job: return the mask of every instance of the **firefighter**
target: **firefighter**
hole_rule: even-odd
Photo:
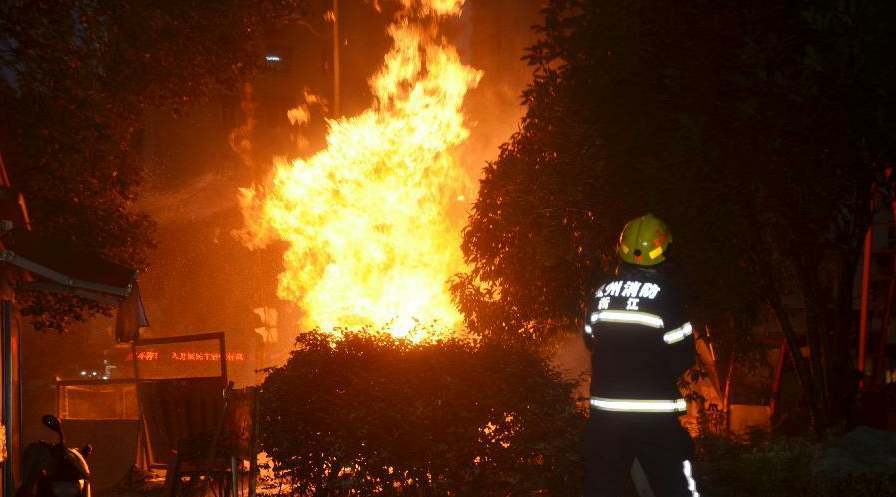
[[[691,469],[694,452],[692,439],[679,422],[679,416],[686,411],[686,403],[677,386],[677,381],[695,362],[694,338],[681,293],[663,271],[663,265],[672,237],[667,225],[650,213],[627,222],[619,238],[617,253],[621,261],[614,277],[602,283],[594,293],[584,327],[584,340],[592,356],[592,376],[590,388],[590,416],[582,440],[582,448],[587,466],[586,497],[620,497],[635,457],[639,461],[655,494],[661,497],[699,497]]]

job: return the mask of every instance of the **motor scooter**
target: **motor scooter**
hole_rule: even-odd
[[[89,467],[85,459],[93,450],[89,444],[79,449],[64,446],[65,440],[60,420],[53,415],[44,415],[40,422],[59,435],[59,440],[55,445],[42,440],[30,444],[25,448],[23,456],[23,480],[14,497],[90,497],[90,474]]]

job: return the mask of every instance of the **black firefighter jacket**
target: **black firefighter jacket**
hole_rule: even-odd
[[[655,269],[623,265],[618,272],[619,276],[604,282],[594,293],[583,331],[586,345],[592,352],[592,377],[590,389],[592,408],[615,411],[654,412],[681,412],[685,410],[685,403],[677,386],[677,379],[695,363],[695,346],[693,330],[688,318],[681,293],[672,282]]]

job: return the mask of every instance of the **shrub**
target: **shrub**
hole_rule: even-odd
[[[740,440],[715,436],[705,436],[698,439],[700,465],[697,477],[702,487],[700,492],[709,495],[724,495],[733,497],[761,495],[765,497],[807,495],[807,485],[811,480],[809,473],[811,461],[815,454],[816,447],[804,439],[788,439],[769,441],[759,441],[754,438],[747,440]]]
[[[574,383],[562,377],[542,356],[526,350],[453,339],[417,345],[382,333],[352,332],[330,335],[315,331],[300,336],[288,361],[282,366],[269,369],[261,391],[260,447],[269,455],[280,487],[296,495],[332,496],[343,495],[527,495],[542,493],[558,496],[580,496],[583,477],[577,442],[585,417],[573,400]]]
[[[812,439],[796,437],[735,437],[703,436],[697,440],[699,467],[696,475],[701,494],[734,497],[760,496],[767,497],[891,497],[896,494],[896,475],[890,475],[867,473],[848,476],[835,476],[813,472],[813,462],[823,449],[824,443]]]

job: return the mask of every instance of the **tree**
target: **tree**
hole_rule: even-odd
[[[418,344],[367,331],[333,336],[315,332],[300,335],[286,364],[269,370],[261,389],[259,446],[272,458],[276,486],[293,495],[534,495],[579,495],[583,469],[578,454],[578,435],[585,418],[573,399],[574,383],[566,379],[539,355],[522,349],[479,344],[457,339]]]
[[[539,340],[563,330],[576,329],[591,287],[612,267],[614,239],[626,219],[651,211],[668,221],[675,235],[672,270],[686,284],[693,320],[714,330],[714,337],[729,345],[751,340],[751,328],[768,313],[775,318],[793,351],[800,351],[796,328],[805,328],[810,350],[808,363],[794,353],[806,404],[819,427],[843,422],[852,400],[850,347],[854,346],[852,283],[862,238],[870,219],[870,191],[894,156],[893,95],[896,64],[888,54],[896,47],[889,33],[896,21],[894,6],[884,1],[806,1],[786,3],[695,2],[677,3],[554,0],[545,8],[540,40],[527,52],[536,77],[523,96],[528,109],[520,130],[503,148],[497,161],[487,166],[464,239],[464,252],[473,269],[455,281],[455,295],[474,330],[483,335],[517,335]],[[798,327],[784,309],[783,298],[794,291],[805,300],[807,313]]]
[[[518,329],[534,330],[526,336],[539,340],[575,327],[584,312],[589,292],[615,265],[614,243],[625,220],[655,209],[676,228],[675,259],[695,253],[691,240],[704,240],[703,227],[676,222],[706,210],[698,202],[674,202],[678,212],[666,212],[656,190],[674,179],[677,190],[700,190],[709,178],[680,177],[677,169],[691,160],[689,144],[700,140],[699,121],[682,113],[680,107],[709,111],[718,107],[713,95],[727,80],[726,72],[708,70],[732,44],[731,20],[719,14],[707,15],[709,2],[661,7],[643,2],[597,2],[555,1],[546,8],[541,40],[529,49],[528,59],[536,69],[535,78],[523,96],[528,109],[520,130],[502,148],[499,159],[485,169],[478,198],[464,236],[464,252],[473,269],[455,281],[455,293],[474,330],[487,335],[495,334],[496,327],[478,325],[496,318],[509,324],[501,333],[519,335]],[[686,275],[723,274],[732,279],[721,281],[709,276],[701,285],[713,299],[725,298],[726,309],[750,308],[750,302],[729,292],[744,287],[730,269],[731,258],[717,251],[699,250],[703,262],[718,270]],[[733,314],[726,312],[715,320],[723,321]],[[725,210],[729,202],[716,202]],[[723,306],[699,306],[715,310]]]
[[[116,262],[141,270],[146,267],[152,243],[153,220],[133,210],[143,176],[141,157],[143,111],[149,108],[168,108],[179,115],[221,91],[229,91],[263,68],[262,42],[265,30],[300,18],[304,1],[297,0],[208,2],[175,0],[149,3],[128,1],[52,0],[38,2],[14,0],[0,4],[0,64],[4,77],[0,82],[0,105],[5,120],[0,126],[0,138],[12,184],[26,196],[34,230],[80,249],[94,251]],[[97,312],[110,312],[108,308],[76,297],[27,293],[23,313],[34,315],[36,328],[63,328],[73,320],[82,320]]]

